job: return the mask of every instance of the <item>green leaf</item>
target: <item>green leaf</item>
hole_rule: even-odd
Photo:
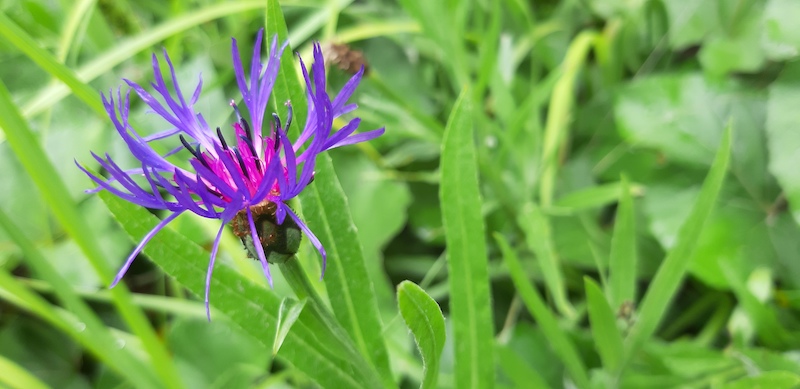
[[[327,270],[324,279],[332,308],[337,319],[354,340],[359,350],[379,372],[387,387],[395,386],[391,372],[373,284],[368,275],[360,242],[349,211],[349,205],[337,178],[329,155],[319,155],[316,162],[314,183],[306,188],[299,196],[303,209],[303,214],[310,229],[315,233],[327,252],[328,256]]]
[[[614,374],[621,365],[623,354],[623,339],[617,327],[615,315],[600,287],[590,278],[584,276],[584,281],[587,298],[589,317],[591,324],[592,333],[596,348],[602,360],[605,369],[609,374]]]
[[[45,389],[49,388],[48,385],[41,381],[35,376],[22,367],[18,365],[13,361],[5,358],[0,354],[0,371],[4,372],[0,376],[0,382],[2,383],[11,389]]]
[[[618,307],[627,302],[634,302],[636,295],[636,273],[637,265],[635,215],[629,182],[624,176],[620,188],[620,199],[614,226],[614,232],[611,242],[611,250],[609,260],[609,288],[610,300],[613,307]]]
[[[762,44],[768,57],[773,60],[784,60],[796,58],[800,55],[800,26],[797,22],[800,17],[800,3],[793,0],[768,0],[764,11],[763,30],[763,39]]]
[[[560,164],[559,155],[564,143],[568,138],[570,129],[569,122],[573,115],[575,95],[575,84],[597,33],[592,31],[583,31],[573,39],[569,46],[565,57],[559,69],[559,77],[555,84],[547,112],[547,120],[545,125],[542,149],[542,171],[539,185],[540,193],[540,202],[544,208],[551,206],[555,188],[557,172]]]
[[[188,388],[199,387],[221,387],[209,384],[224,381],[232,374],[240,375],[243,370],[248,370],[263,373],[264,367],[268,366],[274,356],[261,342],[255,341],[251,335],[227,320],[220,320],[219,315],[210,323],[204,315],[199,318],[177,317],[170,321],[165,338],[177,365],[182,366],[182,375],[185,379]]]
[[[72,70],[62,64],[50,53],[41,47],[35,39],[30,36],[3,13],[0,13],[0,36],[4,37],[6,42],[11,43],[25,54],[45,71],[65,83],[79,99],[86,103],[89,107],[97,113],[102,116],[106,114],[105,110],[95,90],[80,80]]]
[[[550,388],[545,379],[529,364],[521,357],[516,354],[513,350],[506,346],[500,346],[496,348],[496,354],[501,368],[514,384],[518,388],[523,388],[527,387],[545,389]]]
[[[620,200],[625,193],[629,197],[634,194],[639,195],[645,190],[641,186],[628,184],[624,193],[622,188],[623,182],[619,182],[589,187],[572,192],[558,198],[553,205],[554,208],[566,208],[572,211],[578,211],[588,209],[595,209]]]
[[[16,305],[24,311],[30,312],[53,327],[48,327],[48,333],[55,333],[51,330],[54,328],[68,335],[98,357],[102,361],[107,363],[112,368],[116,366],[114,357],[108,355],[109,345],[87,330],[87,326],[78,318],[69,311],[53,306],[42,296],[26,287],[20,282],[4,270],[0,270],[0,295],[5,300]],[[156,386],[160,383],[154,375],[149,379],[144,376],[139,377],[131,377],[130,383],[135,382],[143,388]],[[130,374],[135,374],[140,370],[128,365],[121,365],[120,368],[128,368]],[[138,354],[142,352],[140,348],[132,346],[130,352]],[[117,332],[118,337],[124,338],[126,334]],[[115,342],[113,348],[119,348],[119,343]],[[128,373],[120,373],[124,376]]]
[[[699,197],[692,210],[689,217],[684,223],[680,230],[676,244],[668,254],[659,268],[642,301],[638,318],[625,341],[625,362],[630,361],[644,342],[654,334],[681,282],[688,268],[699,237],[713,209],[726,175],[730,155],[732,138],[732,125],[728,124],[714,161],[701,190]]]
[[[315,181],[299,196],[308,226],[315,233],[326,249],[329,256],[327,274],[325,280],[334,314],[353,339],[361,352],[378,371],[386,387],[395,386],[390,368],[373,286],[368,275],[361,246],[349,210],[348,204],[335,173],[329,155],[317,157]],[[305,124],[307,109],[305,102],[305,89],[298,80],[291,47],[287,48],[280,60],[281,66],[272,92],[278,112],[285,115],[286,109],[282,101],[292,101],[296,124],[289,136],[297,136]],[[267,38],[277,34],[279,45],[288,38],[286,24],[278,0],[268,0],[266,10],[266,24]]]
[[[0,209],[0,228],[5,231],[20,248],[24,254],[26,261],[40,277],[51,285],[55,294],[65,307],[71,312],[82,322],[87,334],[91,334],[91,342],[88,348],[94,353],[96,358],[106,363],[116,371],[138,385],[151,386],[158,382],[153,370],[132,354],[129,349],[118,347],[117,340],[101,320],[83,300],[73,291],[72,287],[60,273],[44,258],[42,254],[29,239],[25,237],[9,217]]]
[[[590,384],[586,369],[576,348],[565,331],[560,328],[556,316],[547,306],[538,291],[531,284],[516,254],[502,235],[496,234],[494,236],[502,253],[504,261],[509,270],[513,282],[519,294],[529,311],[540,327],[545,336],[551,344],[554,351],[561,359],[570,375],[578,388],[589,388]]]
[[[633,81],[621,90],[614,106],[614,113],[620,134],[639,147],[653,148],[663,153],[668,160],[705,169],[710,165],[723,137],[728,119],[736,124],[738,130],[732,149],[731,172],[758,201],[772,201],[763,188],[768,184],[766,142],[763,129],[766,116],[763,95],[729,80],[714,83],[698,73],[687,73],[646,77]]]
[[[746,377],[720,386],[721,389],[790,389],[797,388],[800,383],[800,375],[787,371],[767,371],[754,376]]]
[[[716,1],[703,1],[678,0],[662,2],[668,15],[670,27],[667,41],[671,47],[679,49],[695,44],[699,44],[708,36],[720,28],[720,23],[717,10],[718,5]]]
[[[288,44],[280,60],[280,66],[270,99],[273,101],[275,108],[281,117],[286,117],[287,107],[283,104],[287,101],[296,102],[292,105],[295,125],[289,129],[289,137],[296,138],[299,134],[301,129],[305,126],[307,115],[307,105],[301,102],[306,102],[305,89],[299,79],[294,57],[293,47]],[[285,20],[278,0],[266,0],[265,32],[266,42],[270,42],[273,36],[277,35],[279,46],[288,40],[289,35]],[[310,66],[311,59],[306,59],[306,66]]]
[[[273,355],[277,354],[284,342],[290,330],[298,318],[306,304],[306,299],[299,301],[300,302],[288,297],[284,297],[281,301],[278,313],[277,329],[272,349]]]
[[[449,71],[450,81],[455,86],[464,85],[469,82],[467,62],[463,59],[466,58],[463,29],[459,16],[464,15],[460,10],[455,8],[470,6],[469,2],[450,2],[401,0],[400,4],[409,14],[419,22],[427,37],[433,41],[438,52],[436,54],[448,59],[445,63],[445,67]]]
[[[800,341],[795,333],[790,333],[781,323],[776,313],[760,300],[756,296],[745,281],[738,273],[731,264],[723,262],[720,265],[722,271],[729,283],[733,292],[736,296],[738,302],[754,325],[760,341],[764,344],[772,348],[795,348],[800,345]],[[765,282],[761,281],[762,289],[769,290],[772,286],[772,280]],[[760,273],[764,273],[763,268],[761,271],[757,271],[750,274],[750,278],[752,278]]]
[[[242,1],[238,2],[227,2],[206,7],[172,18],[157,26],[149,28],[138,35],[116,42],[111,49],[79,67],[75,72],[78,79],[86,83],[91,81],[144,50],[149,49],[155,44],[169,37],[188,29],[215,19],[263,7],[263,1]],[[23,108],[24,116],[29,117],[42,112],[55,104],[68,95],[70,91],[69,87],[63,84],[57,84],[46,87],[28,102]],[[92,100],[83,102],[91,105],[95,100],[99,102],[96,91],[92,93]]]
[[[473,134],[472,111],[466,89],[461,94],[452,111],[445,131],[442,149],[441,169],[440,201],[446,241],[450,294],[450,308],[454,331],[455,359],[455,376],[456,388],[491,388],[496,380],[493,353],[493,329],[484,223],[481,213],[481,205]]]
[[[283,359],[323,387],[374,388],[376,383],[363,373],[362,358],[345,352],[351,347],[346,344],[349,340],[339,337],[310,310],[304,309],[292,327],[278,353],[278,357]],[[210,301],[212,306],[229,317],[231,321],[262,343],[269,350],[275,337],[281,300],[272,292],[245,277],[222,263],[218,263],[211,279]],[[206,273],[210,254],[186,238],[166,227],[161,231],[146,245],[144,252],[167,273],[198,296],[204,296]],[[126,202],[106,192],[101,192],[100,196],[129,235],[137,242],[159,222],[147,210]]]
[[[763,32],[763,19],[764,6],[762,1],[742,1],[735,5],[728,2],[720,2],[719,13],[723,18],[724,31],[704,39],[698,57],[706,72],[721,76],[734,71],[747,72],[756,72],[763,66],[766,59],[762,48]]]
[[[795,112],[800,105],[800,62],[794,62],[786,65],[779,79],[771,85],[769,93],[767,121],[766,125],[768,140],[768,146],[770,154],[769,170],[776,178],[784,191],[795,220],[800,224],[800,168],[800,155],[797,151],[800,147],[800,117]]]
[[[407,184],[388,176],[362,153],[351,148],[352,152],[337,151],[332,157],[337,174],[349,203],[353,221],[358,229],[358,236],[361,242],[368,272],[373,283],[379,306],[388,309],[396,313],[394,285],[389,279],[385,271],[383,249],[405,226],[408,218],[408,207],[411,200],[411,195]]]
[[[423,378],[421,388],[436,388],[439,371],[439,361],[445,342],[445,323],[440,307],[422,288],[410,281],[402,281],[397,288],[397,295],[399,310],[406,324],[414,336],[423,361]]]
[[[573,318],[576,312],[568,300],[566,294],[566,289],[560,267],[560,260],[554,246],[550,222],[537,205],[531,202],[527,202],[522,206],[517,222],[525,233],[526,242],[531,250],[535,253],[547,287],[553,298],[556,306],[560,313],[568,318]]]

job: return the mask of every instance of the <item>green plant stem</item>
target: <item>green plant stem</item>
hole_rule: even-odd
[[[278,265],[280,270],[286,281],[290,286],[299,300],[307,299],[306,308],[319,320],[340,340],[342,345],[355,363],[354,364],[362,368],[373,365],[368,363],[357,349],[351,338],[345,330],[336,320],[334,316],[329,310],[325,301],[311,284],[297,257],[293,256],[286,261]],[[375,375],[374,380],[381,381],[376,370],[371,368],[368,374]]]

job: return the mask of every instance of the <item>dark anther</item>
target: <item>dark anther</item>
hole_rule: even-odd
[[[228,150],[228,146],[221,132],[221,130],[219,126],[218,128],[217,126],[216,131],[218,138],[221,142],[224,150]]]
[[[280,146],[280,130],[282,130],[281,123],[280,119],[277,113],[272,113],[272,115],[276,129],[275,127],[274,132],[274,151],[278,151],[278,150]]]
[[[196,157],[197,157],[196,151],[194,149],[188,142],[182,134],[181,135],[180,133],[179,138],[184,147],[188,150]]]
[[[248,147],[248,148],[251,153],[251,154],[256,161],[256,166],[260,173],[261,171],[261,164],[258,162],[260,161],[257,154],[253,144],[244,136],[240,136],[240,137]]]
[[[240,122],[244,129],[248,140],[249,140],[251,144],[253,140],[252,132],[251,128],[248,122],[243,118],[242,119],[241,117]]]
[[[238,149],[234,148],[233,150],[237,158],[242,171],[245,176],[249,179],[249,175],[246,168],[244,161]]]
[[[210,168],[204,158],[203,158],[201,153],[199,147],[196,149],[191,146],[186,140],[182,134],[178,136],[180,137],[179,138],[184,147],[201,163],[206,167],[210,169]]]
[[[276,128],[274,131],[274,151],[276,152],[279,150],[280,146],[280,133]]]
[[[286,103],[288,111],[287,116],[286,126],[284,130],[287,134],[288,133],[290,125],[291,125],[293,116],[293,109],[291,103]]]
[[[283,129],[281,126],[281,121],[277,113],[272,113],[272,116],[277,128],[279,129]]]

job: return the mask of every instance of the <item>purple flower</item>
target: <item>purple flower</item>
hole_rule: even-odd
[[[111,177],[105,180],[77,164],[99,187],[91,191],[106,190],[132,203],[149,208],[166,210],[171,213],[143,238],[130,255],[116,276],[111,286],[116,285],[127,271],[134,259],[153,236],[179,215],[187,211],[208,218],[221,220],[221,224],[213,243],[206,279],[205,302],[208,313],[209,287],[221,235],[226,223],[241,224],[249,234],[236,234],[256,242],[264,242],[256,225],[259,216],[267,211],[278,225],[283,225],[286,215],[307,236],[320,253],[325,271],[326,252],[314,234],[287,204],[313,180],[316,158],[320,153],[333,148],[370,140],[382,135],[384,128],[354,135],[361,119],[355,118],[338,131],[332,131],[333,119],[355,110],[356,104],[346,104],[361,80],[363,69],[351,78],[332,101],[326,90],[326,81],[323,56],[318,42],[313,45],[314,62],[309,73],[304,63],[300,60],[307,91],[308,117],[305,125],[294,145],[288,140],[287,133],[292,121],[292,106],[287,100],[288,114],[284,124],[273,112],[269,130],[263,128],[268,101],[278,73],[279,59],[287,45],[277,46],[277,37],[273,37],[266,65],[261,62],[262,29],[257,35],[248,80],[242,65],[236,40],[232,41],[232,56],[237,83],[251,121],[244,119],[235,104],[230,102],[238,120],[232,125],[235,136],[225,139],[219,126],[212,130],[199,112],[194,109],[202,88],[201,78],[188,101],[179,87],[173,66],[165,50],[164,57],[169,68],[173,89],[169,88],[162,76],[160,63],[154,54],[152,61],[155,78],[152,94],[134,82],[125,80],[128,85],[150,108],[170,125],[171,129],[146,137],[139,135],[129,122],[129,91],[124,96],[118,89],[115,102],[113,93],[102,96],[104,105],[115,128],[141,166],[123,171],[107,153],[104,158],[91,153]],[[150,146],[151,141],[177,137],[181,145],[162,156]],[[191,153],[188,170],[177,166],[166,159],[184,149]],[[267,258],[261,244],[254,244],[256,255],[270,284],[272,284]],[[135,176],[144,177],[143,185],[133,180]]]

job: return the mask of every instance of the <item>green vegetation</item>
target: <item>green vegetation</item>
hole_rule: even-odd
[[[605,388],[800,388],[800,2],[793,0],[460,0],[158,1],[5,1],[0,8],[0,328],[0,387],[19,388]],[[288,137],[296,139],[308,112],[296,51],[310,65],[312,41],[320,41],[328,59],[328,90],[339,92],[362,61],[368,70],[351,100],[360,107],[341,119],[361,118],[360,132],[386,126],[383,136],[319,156],[313,181],[292,205],[325,246],[329,259],[322,279],[320,255],[306,237],[290,262],[271,267],[274,289],[231,231],[224,231],[211,284],[211,322],[207,322],[203,304],[209,255],[219,222],[184,213],[151,240],[118,287],[107,288],[132,249],[167,214],[142,208],[107,193],[86,194],[93,184],[73,161],[104,174],[89,153],[110,153],[123,168],[140,167],[114,129],[99,97],[130,79],[146,87],[153,80],[151,54],[168,50],[182,85],[193,85],[202,73],[203,91],[195,105],[212,128],[236,121],[228,101],[241,99],[231,61],[230,38],[237,38],[246,64],[258,29],[288,42],[269,106],[284,119],[291,99],[296,122]],[[129,117],[144,136],[169,129],[133,94]],[[163,154],[180,145],[158,144]]]

